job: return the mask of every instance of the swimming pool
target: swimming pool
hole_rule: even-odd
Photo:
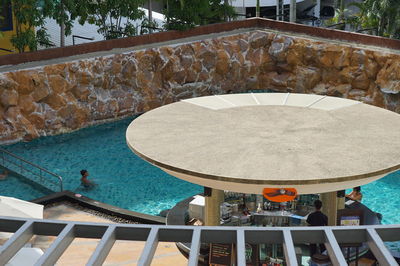
[[[39,138],[28,143],[20,143],[2,147],[28,160],[46,168],[62,176],[64,180],[64,189],[74,191],[96,200],[130,210],[154,215],[158,215],[160,211],[170,208],[183,199],[202,191],[202,187],[180,180],[169,175],[136,156],[128,147],[125,140],[125,130],[133,118],[128,118],[119,121],[83,129],[72,133],[55,136]],[[90,174],[89,178],[100,185],[94,189],[87,191],[80,189],[80,169],[87,169]],[[31,195],[27,194],[19,195],[21,199],[32,199]],[[1,184],[0,194],[8,189]],[[9,187],[16,184],[10,182]]]
[[[74,191],[96,200],[130,210],[154,215],[158,215],[160,211],[171,208],[178,202],[190,196],[203,191],[202,187],[180,180],[169,175],[136,156],[128,147],[125,140],[125,132],[127,127],[133,119],[132,117],[115,122],[91,127],[67,134],[37,139],[27,143],[19,143],[3,147],[8,150],[26,159],[42,166],[64,177],[64,189]],[[400,190],[400,170],[379,180],[362,187],[363,201],[371,210],[383,213],[383,224],[400,224],[400,198],[398,194]],[[28,188],[16,189],[16,182],[5,182],[0,183],[0,194],[19,197],[28,200],[36,197],[39,192],[33,189],[31,195]],[[80,182],[80,176],[79,171],[86,168],[90,174],[89,179],[93,179],[99,186],[89,191],[84,191],[79,188]],[[15,194],[6,192],[15,190]]]

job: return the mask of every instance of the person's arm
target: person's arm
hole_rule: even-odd
[[[311,225],[311,220],[310,215],[312,214],[309,214],[306,221],[308,225]]]

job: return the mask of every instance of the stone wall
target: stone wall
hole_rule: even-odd
[[[30,140],[40,136],[56,134],[78,129],[94,123],[142,112],[185,98],[214,94],[242,92],[249,90],[263,90],[267,89],[283,92],[315,93],[355,99],[400,113],[400,54],[380,51],[376,49],[359,48],[354,44],[340,44],[306,39],[263,31],[256,30],[249,32],[188,43],[141,50],[38,67],[29,69],[0,73],[0,143],[22,140]]]

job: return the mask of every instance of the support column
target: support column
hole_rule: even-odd
[[[224,194],[223,190],[213,189],[211,189],[211,196],[205,197],[205,221],[204,221],[206,226],[219,226],[220,224],[220,206],[221,204],[224,200]]]
[[[290,22],[291,22],[295,23],[296,21],[296,0],[290,0]]]
[[[153,12],[152,9],[152,0],[148,0],[148,16],[149,24],[150,28],[148,29],[150,34],[154,31],[153,30],[152,25],[153,27],[152,21],[153,23],[152,12]]]
[[[334,226],[336,225],[337,215],[337,193],[335,190],[334,192],[330,192],[324,193],[321,194],[322,207],[322,211],[328,218],[328,225],[330,226]]]
[[[316,6],[314,8],[314,17],[317,17],[319,20],[320,16],[321,4],[321,0],[317,0],[316,2]]]
[[[276,0],[276,20],[282,20],[281,17],[281,0]]]
[[[343,191],[338,191],[337,194],[337,209],[340,210],[345,208],[345,190],[341,190]]]

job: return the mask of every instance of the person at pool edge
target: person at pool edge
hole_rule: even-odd
[[[346,197],[352,200],[357,201],[361,201],[362,199],[361,187],[359,185],[358,187],[354,187],[352,192],[351,193],[346,195]]]
[[[87,177],[89,176],[89,172],[88,171],[83,169],[83,170],[80,171],[81,175],[81,185],[85,187],[86,188],[91,188],[95,186],[96,184],[93,182],[89,180],[88,179]]]
[[[311,226],[327,226],[328,224],[328,219],[326,215],[321,212],[322,204],[323,203],[319,200],[315,200],[314,202],[315,212],[312,213],[308,215],[306,222]],[[312,257],[316,252],[317,254],[317,248],[316,244],[310,244],[310,257]],[[326,250],[326,249],[323,243],[319,245],[320,249],[320,253],[321,253]]]

